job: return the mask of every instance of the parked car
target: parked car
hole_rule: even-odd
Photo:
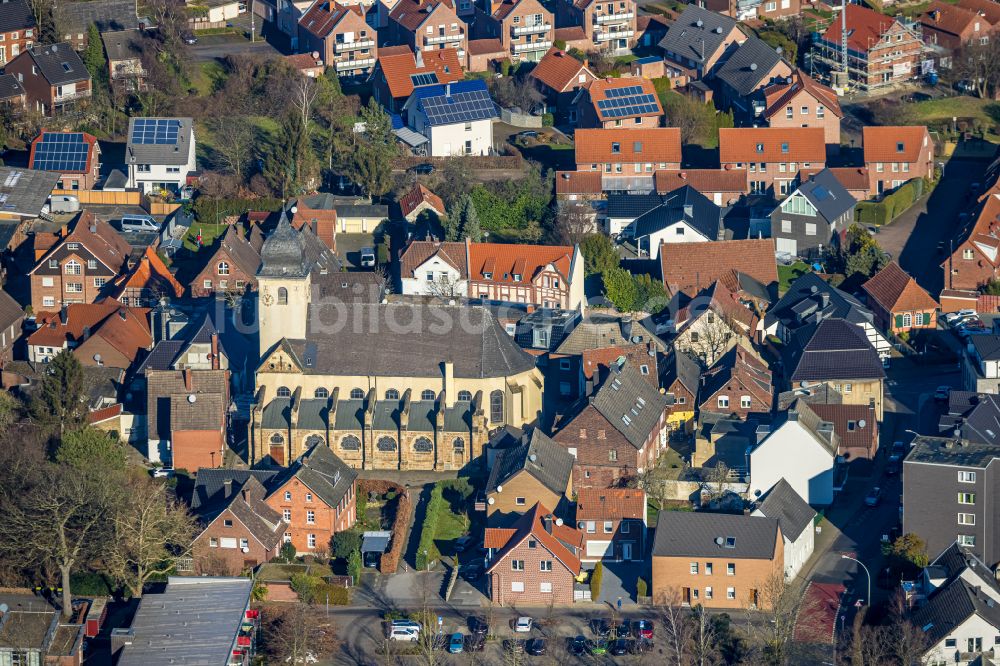
[[[468,534],[457,539],[454,544],[454,550],[457,552],[462,552],[469,546],[472,541],[472,537]]]
[[[632,632],[631,623],[628,621],[624,621],[616,627],[615,632],[615,636],[618,638],[627,638],[632,636]]]
[[[619,638],[611,643],[607,652],[613,656],[622,656],[628,654],[630,651],[630,640],[625,638]]]
[[[587,641],[587,647],[590,654],[595,656],[606,654],[608,646],[606,641],[601,639],[596,640]]]
[[[423,175],[429,175],[434,173],[435,167],[433,164],[427,163],[423,163],[412,167],[415,173]]]
[[[567,639],[567,650],[571,655],[578,656],[584,655],[588,649],[588,643],[585,637],[579,634],[578,636]]]
[[[907,446],[903,441],[899,440],[895,440],[891,447],[890,453],[893,455],[900,455],[905,454],[907,450]]]
[[[360,263],[362,267],[374,267],[376,264],[376,256],[374,248],[370,247],[363,247],[360,251]]]
[[[870,490],[864,499],[865,505],[869,507],[875,507],[879,505],[881,501],[881,488],[876,486]]]
[[[484,568],[482,564],[477,562],[465,565],[461,565],[460,570],[462,577],[471,582],[475,581],[483,574]]]
[[[455,654],[462,653],[464,648],[465,640],[463,634],[455,632],[457,633],[452,634],[448,647],[448,653]]]
[[[532,631],[533,621],[531,617],[523,616],[518,617],[514,625],[514,631],[518,633],[528,633]]]
[[[649,620],[639,620],[635,622],[635,635],[640,638],[651,640],[653,639],[654,631],[654,623]]]
[[[155,219],[148,215],[138,214],[128,214],[121,217],[121,228],[123,232],[160,232],[160,225]]]
[[[174,475],[174,468],[158,467],[160,468],[155,468],[151,471],[153,478],[172,478]]]
[[[544,638],[535,638],[530,640],[529,640],[526,646],[526,651],[529,655],[536,656],[544,656],[546,653],[546,643]]]
[[[885,474],[888,476],[893,476],[897,475],[900,471],[900,457],[893,455],[895,456],[891,456],[885,468]]]
[[[485,636],[489,634],[489,625],[485,617],[477,616],[471,616],[468,621],[469,628],[473,635],[481,636]]]
[[[197,43],[197,39],[193,34],[189,34],[184,36],[183,41],[189,45],[193,45]]]
[[[395,641],[401,641],[416,642],[419,638],[419,631],[408,627],[393,627],[390,632],[389,639]]]
[[[937,401],[948,401],[951,390],[951,387],[943,385],[936,388],[934,395],[934,399]]]
[[[944,317],[947,324],[952,325],[961,320],[970,317],[974,317],[977,315],[977,311],[973,309],[963,309],[958,311],[944,314]]]
[[[611,634],[612,626],[608,620],[603,618],[595,618],[590,621],[591,630],[597,637],[606,638]]]

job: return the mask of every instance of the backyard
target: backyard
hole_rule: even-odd
[[[421,530],[419,543],[415,555],[415,561],[418,569],[428,568],[443,557],[456,555],[455,541],[469,532],[471,523],[468,512],[473,489],[468,480],[462,478],[437,482],[431,489]]]

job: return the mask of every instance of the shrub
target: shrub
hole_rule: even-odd
[[[238,216],[252,210],[261,211],[281,211],[282,203],[281,199],[273,198],[267,198],[251,199],[247,198],[219,199],[206,196],[199,196],[192,205],[192,209],[199,221],[205,223],[222,221],[228,216],[234,215]]]
[[[305,573],[296,573],[291,576],[290,581],[290,585],[299,597],[300,601],[307,604],[312,604],[317,602],[317,595],[320,589],[326,585],[323,579],[318,576]]]
[[[552,127],[554,124],[554,115],[551,113],[545,112],[542,117],[542,123],[544,127]]]
[[[331,541],[331,547],[334,556],[340,559],[346,559],[353,553],[360,551],[362,536],[357,530],[349,530],[335,533]]]
[[[637,597],[647,597],[648,587],[646,581],[640,577],[637,581]]]
[[[389,261],[389,252],[387,243],[383,242],[377,245],[376,250],[377,258],[377,262],[381,265],[386,265]]]
[[[445,502],[443,498],[443,485],[439,482],[434,485],[427,505],[426,512],[421,528],[421,533],[415,560],[417,569],[425,569],[428,565],[431,554],[434,549],[434,539],[437,527],[437,523],[442,511],[445,511]]]
[[[352,576],[355,586],[359,583],[362,571],[362,561],[360,551],[352,551],[347,559],[347,567],[348,575]]]
[[[558,39],[554,41],[554,46],[558,49],[564,51],[565,51],[566,47],[566,43],[565,40]]]
[[[296,550],[294,545],[289,542],[285,542],[280,549],[278,559],[283,562],[290,563],[294,561],[296,557]]]
[[[593,571],[590,578],[591,600],[596,601],[600,596],[601,587],[603,575],[603,566],[601,562],[598,562]]]
[[[108,580],[102,574],[90,572],[78,572],[71,575],[71,584],[73,593],[84,596],[112,596],[113,590]]]
[[[454,505],[463,503],[473,495],[474,489],[467,478],[457,478],[445,480],[438,482],[448,502]]]

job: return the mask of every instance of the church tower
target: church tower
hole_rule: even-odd
[[[283,338],[302,339],[306,337],[311,282],[310,277],[311,265],[307,262],[305,240],[291,225],[284,210],[277,226],[261,247],[261,264],[257,274],[258,287],[259,343],[261,357],[276,343]]]

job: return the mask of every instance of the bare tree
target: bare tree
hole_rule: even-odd
[[[689,610],[684,606],[685,602],[679,588],[671,587],[655,596],[654,601],[658,605],[657,612],[661,624],[663,628],[663,639],[667,664],[674,666],[687,666],[690,660],[693,631]]]
[[[307,127],[312,116],[312,109],[317,96],[318,88],[314,79],[309,76],[291,76],[292,85],[291,96],[292,104],[300,116],[301,127]]]
[[[593,209],[586,205],[578,202],[567,202],[558,208],[553,229],[554,239],[557,243],[567,245],[576,245],[580,243],[590,234],[596,231],[595,216]]]
[[[417,620],[421,627],[417,643],[419,647],[421,662],[427,666],[435,666],[439,661],[437,646],[439,628],[435,611],[431,607],[430,603],[429,576],[421,576],[421,585],[420,596],[421,602]]]
[[[954,57],[954,71],[956,75],[970,82],[979,97],[984,98],[996,93],[1000,79],[1000,46],[991,40],[985,44],[971,42],[962,48]]]
[[[791,656],[791,646],[803,596],[785,582],[783,573],[779,567],[773,571],[762,582],[760,586],[745,599],[745,606],[750,613],[757,613],[759,622],[748,623],[752,640],[763,654],[763,660],[773,664],[788,664]]]
[[[441,272],[437,274],[434,280],[426,283],[426,287],[429,293],[438,298],[448,300],[467,296],[466,288],[460,277]]]
[[[910,621],[905,598],[901,590],[891,599],[891,622],[885,633],[889,647],[901,666],[917,666],[923,664],[923,658],[930,645],[926,633]]]
[[[853,649],[851,659],[852,666],[883,666],[891,655],[891,634],[886,626],[856,626]],[[856,625],[861,625],[860,621]]]
[[[216,140],[215,147],[219,160],[226,169],[234,174],[240,184],[244,183],[246,167],[253,155],[256,148],[256,144],[253,127],[245,117],[224,115],[219,117],[215,123],[214,132]]]
[[[684,347],[702,359],[707,366],[712,365],[733,346],[737,329],[729,316],[718,313],[713,309],[709,309],[701,314],[698,321],[692,325],[683,342]]]
[[[693,628],[692,633],[692,651],[693,663],[699,666],[714,666],[724,663],[718,645],[718,636],[714,625],[703,606],[699,604],[692,609],[691,616]]]
[[[263,630],[263,652],[277,663],[286,663],[294,665],[312,664],[330,658],[339,643],[335,624],[324,615],[306,604],[297,603],[290,606],[269,605],[264,613],[265,623]]]
[[[667,500],[671,499],[671,483],[676,477],[665,464],[665,457],[661,457],[655,464],[648,467],[635,477],[635,485],[646,492],[647,496],[656,501],[658,506],[662,507]]]
[[[150,478],[145,473],[137,472],[128,484],[128,500],[116,506],[111,519],[113,528],[104,562],[109,573],[136,598],[142,598],[144,584],[153,577],[171,572],[179,559],[189,555],[195,532],[195,522],[183,504],[168,496],[165,485]]]
[[[707,485],[713,499],[721,496],[726,490],[730,481],[730,469],[725,462],[718,461],[714,467],[703,469],[702,472],[703,480]]]

